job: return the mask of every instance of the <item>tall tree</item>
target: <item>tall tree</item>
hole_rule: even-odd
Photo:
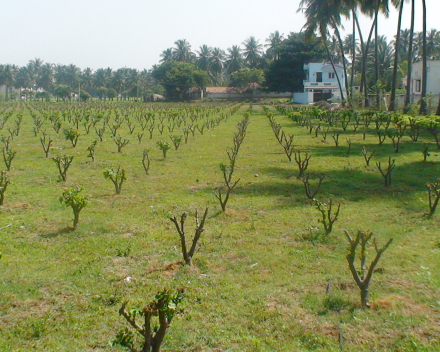
[[[255,39],[256,38],[252,36],[248,38],[242,43],[244,47],[243,52],[244,60],[248,67],[251,68],[256,68],[259,64],[262,57],[263,51],[263,45],[259,43],[259,41]]]
[[[395,111],[397,107],[396,102],[397,77],[398,71],[399,60],[400,46],[400,39],[401,29],[402,17],[404,5],[404,0],[400,0],[399,9],[398,22],[396,38],[394,45],[395,45],[394,50],[394,58],[393,71],[391,91],[390,98],[390,102],[389,111]]]
[[[192,62],[195,56],[193,52],[191,50],[191,46],[187,41],[186,39],[180,39],[175,42],[175,48],[173,48],[172,57],[175,61],[184,62],[188,62],[186,63]]]
[[[268,35],[270,36],[266,39],[266,43],[268,43],[264,46],[267,48],[266,53],[266,57],[271,60],[275,60],[278,59],[277,51],[276,48],[280,46],[284,38],[283,34],[280,34],[278,30]]]
[[[200,46],[199,51],[196,51],[197,55],[196,62],[197,68],[206,72],[209,72],[210,61],[212,54],[212,50],[208,45],[204,44],[205,45]]]
[[[407,77],[406,88],[405,99],[404,112],[408,112],[411,102],[411,88],[412,74],[413,52],[413,39],[414,35],[415,15],[415,0],[411,0],[411,21],[409,33],[408,54],[408,64]]]
[[[6,65],[5,64],[0,72],[0,85],[5,85],[6,87],[5,91],[6,95],[5,94],[6,101],[9,100],[10,94],[10,89],[14,86],[17,72],[19,68],[15,65],[7,64]]]
[[[218,48],[213,48],[212,50],[212,54],[209,61],[209,74],[214,84],[217,85],[221,82],[221,77],[223,72],[225,56],[225,52],[222,49]]]
[[[423,17],[422,34],[423,38],[422,39],[422,81],[421,94],[420,111],[419,109],[420,114],[426,115],[428,112],[428,108],[426,100],[427,88],[427,30],[427,19],[426,0],[422,0],[422,19]]]
[[[226,72],[229,74],[243,68],[243,59],[240,48],[237,44],[227,49],[228,52],[226,56],[226,60],[225,64],[226,68]]]

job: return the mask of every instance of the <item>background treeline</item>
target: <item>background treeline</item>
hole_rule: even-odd
[[[330,60],[336,63],[345,63],[347,68],[348,87],[359,86],[363,88],[363,60],[359,59],[364,53],[367,42],[362,42],[353,34],[349,34],[339,42],[336,35],[330,35],[325,39],[321,36],[312,36],[308,33],[291,33],[286,36],[275,31],[263,42],[251,36],[239,45],[234,45],[226,50],[203,45],[194,51],[186,39],[177,40],[173,46],[163,51],[159,64],[150,69],[141,71],[131,68],[100,68],[94,71],[90,68],[82,69],[73,64],[67,65],[46,63],[38,57],[21,67],[11,64],[0,64],[0,84],[7,87],[1,92],[0,99],[8,100],[17,98],[17,94],[12,92],[12,88],[21,89],[20,94],[26,98],[49,99],[53,96],[58,99],[71,99],[71,94],[80,92],[82,101],[92,97],[100,99],[140,99],[153,93],[166,94],[168,98],[176,100],[183,99],[192,87],[204,89],[208,86],[232,86],[244,89],[258,85],[270,91],[283,92],[287,91],[294,92],[302,91],[304,75],[303,65],[308,62]],[[370,94],[378,87],[383,92],[392,91],[396,42],[397,36],[389,41],[384,35],[372,39],[368,46],[378,49],[368,51],[365,66],[365,80]],[[423,58],[423,33],[415,33],[410,47],[411,37],[410,29],[400,30],[396,76],[396,92],[404,94],[405,90],[404,78],[408,75],[409,54],[411,63],[419,61]],[[427,58],[434,60],[440,58],[440,32],[434,28],[427,32]],[[378,70],[378,80],[374,73]]]

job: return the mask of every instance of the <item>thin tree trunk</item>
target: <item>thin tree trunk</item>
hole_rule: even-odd
[[[348,104],[350,105],[350,95],[348,89],[348,81],[347,70],[346,66],[345,59],[343,44],[340,34],[340,33],[335,23],[333,23],[334,25],[335,30],[337,39],[340,47],[342,59],[342,63],[343,67],[344,77],[346,92]]]
[[[423,40],[422,49],[423,53],[422,54],[422,85],[421,98],[420,109],[419,111],[421,115],[427,115],[428,111],[426,99],[427,89],[427,38],[426,40],[427,33],[426,4],[426,0],[422,0],[423,16],[423,29],[422,33],[423,35],[422,42]]]
[[[373,23],[371,27],[368,39],[365,48],[363,55],[362,70],[362,77],[361,81],[363,82],[364,86],[365,106],[368,107],[369,105],[368,92],[368,88],[366,76],[366,67],[368,55],[369,47],[373,33],[374,27],[375,27],[375,23],[373,20]]]
[[[337,81],[341,95],[342,106],[345,106],[345,100],[344,95],[339,77],[336,71],[336,70],[333,59],[331,55],[328,46],[327,41],[325,38],[323,39],[325,46],[326,50],[328,55],[334,72],[337,79]]]
[[[399,12],[397,32],[396,36],[395,49],[394,63],[393,70],[392,83],[390,101],[389,110],[392,111],[396,111],[396,100],[397,78],[398,66],[400,43],[400,37],[402,17],[404,4],[404,0],[401,0]]]
[[[351,73],[350,84],[350,91],[352,97],[353,91],[354,78],[356,55],[356,24],[355,11],[354,9],[352,10],[353,16],[353,38],[352,57]]]
[[[376,96],[376,108],[379,109],[380,107],[380,100],[379,79],[379,73],[378,42],[378,20],[379,4],[379,0],[377,0],[377,7],[376,9],[374,23],[375,21],[375,76]]]
[[[412,0],[411,9],[411,20],[410,33],[408,53],[408,59],[407,57],[408,66],[407,79],[406,88],[405,101],[404,112],[408,112],[410,104],[411,104],[411,83],[412,77],[413,45],[414,30],[415,14],[415,0]]]

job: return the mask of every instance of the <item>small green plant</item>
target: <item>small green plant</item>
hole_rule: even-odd
[[[332,232],[334,223],[335,223],[338,218],[340,210],[340,203],[338,203],[338,205],[337,209],[333,215],[332,212],[333,202],[331,198],[328,203],[322,202],[316,199],[314,199],[314,204],[321,214],[322,218],[318,221],[323,224],[324,228],[324,232],[325,236],[329,235]]]
[[[171,139],[173,144],[175,148],[175,150],[179,150],[178,149],[182,141],[182,136],[172,135],[170,135],[170,139]]]
[[[201,235],[204,230],[204,226],[205,222],[208,212],[208,208],[207,207],[201,221],[199,221],[198,213],[197,210],[195,215],[196,221],[196,226],[195,233],[190,250],[188,251],[186,242],[185,231],[185,223],[187,216],[186,212],[182,214],[179,222],[175,216],[169,219],[174,223],[181,240],[181,248],[184,261],[186,265],[191,265],[193,256],[195,252],[197,243]]]
[[[79,186],[74,187],[64,188],[62,195],[59,199],[60,203],[66,206],[70,206],[72,209],[74,214],[73,227],[76,230],[79,220],[79,215],[81,211],[87,204],[89,200],[82,192],[83,188]]]
[[[160,352],[161,347],[168,329],[175,315],[182,312],[178,307],[184,297],[184,293],[183,289],[178,289],[176,293],[172,294],[171,290],[166,288],[157,293],[154,300],[143,308],[137,308],[127,309],[127,302],[123,303],[118,313],[122,315],[129,324],[142,338],[141,348],[135,348],[135,337],[132,331],[126,328],[118,332],[115,338],[112,342],[112,346],[119,345],[127,348],[132,352]],[[152,317],[158,317],[158,325],[152,326]],[[144,324],[137,322],[137,317],[142,318]]]
[[[223,212],[226,210],[226,205],[232,190],[233,190],[240,180],[240,178],[234,182],[232,181],[232,177],[235,170],[236,159],[238,155],[239,150],[242,143],[246,134],[246,130],[249,123],[249,117],[247,113],[245,116],[237,126],[239,131],[235,133],[233,139],[234,146],[226,151],[229,159],[229,165],[220,164],[220,169],[222,172],[225,186],[227,187],[225,193],[222,186],[219,187],[217,193],[213,192],[215,196],[219,201]]]
[[[125,171],[125,170],[118,167],[117,169],[111,168],[106,169],[103,173],[106,179],[110,179],[113,183],[115,187],[115,190],[116,194],[120,194],[122,187],[123,182],[126,180]]]
[[[422,151],[423,155],[423,161],[426,162],[428,157],[430,156],[429,150],[429,146],[426,142],[424,145],[423,153]]]
[[[318,192],[319,192],[322,181],[325,179],[325,175],[321,175],[319,179],[318,184],[315,189],[316,190],[312,190],[312,189],[309,178],[309,174],[308,174],[304,177],[303,177],[302,181],[304,185],[306,195],[308,198],[309,199],[313,200]]]
[[[3,149],[3,157],[7,171],[10,171],[12,161],[14,158],[17,152],[9,149]]]
[[[64,155],[62,156],[58,155],[56,158],[52,158],[52,159],[56,164],[57,165],[61,180],[65,182],[67,179],[67,172],[73,160],[73,156],[68,156]]]
[[[0,174],[0,205],[3,205],[4,199],[4,195],[9,184],[10,183],[6,171],[2,171]]]
[[[65,139],[70,141],[71,142],[73,147],[76,147],[80,135],[78,131],[70,127],[69,128],[63,129],[63,134],[65,135]]]
[[[121,152],[123,147],[127,145],[129,142],[129,140],[127,139],[122,139],[122,137],[118,135],[117,137],[113,137],[113,139],[115,143],[117,146],[117,152],[119,153]]]
[[[376,151],[375,150],[368,155],[368,151],[366,147],[364,146],[363,145],[362,154],[365,160],[366,164],[366,166],[369,166],[371,158],[373,157]]]
[[[437,206],[440,199],[440,178],[434,183],[427,183],[426,185],[428,193],[429,209],[429,213],[427,213],[427,217],[430,218],[432,217],[435,211]]]
[[[145,149],[144,151],[143,149],[143,155],[142,162],[144,170],[147,175],[149,174],[150,164],[149,151],[150,151],[149,149]]]
[[[294,154],[295,162],[297,163],[299,172],[297,178],[300,179],[304,176],[306,170],[307,170],[311,156],[307,152],[305,155],[301,155],[301,151],[299,150],[294,150]]]
[[[358,231],[356,238],[354,239],[350,236],[349,232],[345,230],[346,236],[349,242],[349,252],[346,257],[348,262],[349,268],[354,280],[361,291],[361,305],[363,309],[370,307],[369,298],[369,286],[375,268],[382,254],[389,246],[393,240],[392,238],[380,249],[378,248],[376,240],[373,239],[376,255],[368,269],[366,266],[366,248],[368,243],[372,237],[373,233],[371,232]],[[355,262],[356,251],[359,244],[360,244],[360,260],[361,264],[360,269],[356,269]]]
[[[92,160],[92,162],[95,162],[95,148],[97,144],[97,140],[94,140],[91,144],[87,149],[88,153],[87,157],[90,157]]]
[[[42,146],[45,153],[45,157],[48,158],[51,145],[53,141],[49,136],[47,140],[46,138],[47,134],[44,132],[43,131],[43,135],[44,136],[40,137],[40,142]]]
[[[390,186],[392,182],[392,178],[391,177],[392,171],[395,167],[395,159],[391,160],[391,157],[389,157],[388,164],[387,168],[385,169],[382,168],[380,162],[377,162],[376,165],[378,169],[384,178],[384,183],[385,187],[389,187]]]
[[[171,145],[167,142],[165,142],[161,140],[159,141],[157,141],[157,145],[162,152],[163,154],[163,158],[165,161],[167,153],[167,152],[171,147]]]

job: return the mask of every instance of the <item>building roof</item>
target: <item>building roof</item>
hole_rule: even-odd
[[[215,93],[219,94],[224,93],[236,93],[236,90],[232,87],[206,87],[206,92],[209,93]]]
[[[331,64],[326,64],[324,65],[323,65],[322,69],[325,70],[333,70],[333,68]],[[343,66],[338,64],[335,64],[335,69],[343,70]]]

